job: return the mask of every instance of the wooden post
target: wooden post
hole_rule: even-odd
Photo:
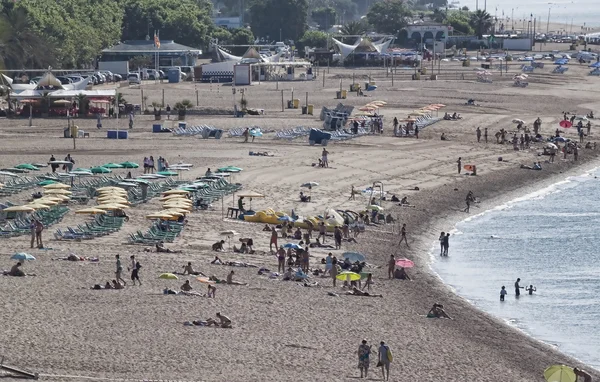
[[[198,90],[195,91],[196,95],[197,106],[199,106],[199,94]]]
[[[166,106],[165,105],[165,91],[163,87],[162,92],[162,107]]]
[[[325,72],[324,70],[322,74],[323,76],[323,85],[321,86],[325,87]]]
[[[280,90],[278,88],[278,81],[277,79],[276,86],[276,90]]]
[[[284,92],[285,91],[281,90],[281,108],[282,110],[280,111],[284,112]]]
[[[140,86],[141,96],[141,103],[142,113],[145,109],[144,104],[144,97],[143,90]]]
[[[354,88],[355,82],[355,74],[353,71],[352,76],[352,84]]]
[[[392,68],[391,73],[392,88],[394,85],[394,72]]]
[[[305,105],[308,106],[308,98],[309,92],[306,92],[306,96]]]

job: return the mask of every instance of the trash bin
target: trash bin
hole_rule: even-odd
[[[292,100],[288,100],[287,104],[287,108],[291,109],[292,107],[293,109],[293,102]]]
[[[342,99],[346,99],[347,97],[347,92],[346,90],[342,90],[341,93],[342,93],[341,95]]]
[[[307,106],[302,106],[301,111],[301,113],[304,114],[302,115],[307,114]]]
[[[420,80],[420,74],[418,73],[416,73],[412,75],[412,79],[415,80]]]
[[[307,114],[312,115],[313,115],[314,109],[314,105],[310,104],[311,105],[307,105]]]
[[[463,67],[470,67],[470,61],[471,60],[467,59],[463,61],[462,64]]]
[[[336,91],[336,99],[340,99],[342,98],[342,94],[341,91]]]
[[[71,133],[70,128],[66,127],[68,128],[65,128],[63,132],[64,134],[64,138],[69,138],[71,137]]]
[[[299,104],[300,100],[298,99],[293,99],[293,107],[294,109],[298,109],[299,108]]]
[[[78,130],[79,130],[78,126],[74,125],[70,127],[70,137],[75,137],[75,139],[78,135]]]
[[[422,67],[421,69],[421,73],[422,75],[426,75],[427,73],[427,69],[426,67]]]
[[[437,80],[438,76],[437,78],[437,74],[433,74],[430,76],[430,80]]]

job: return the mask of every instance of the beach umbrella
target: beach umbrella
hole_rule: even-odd
[[[572,123],[570,121],[566,120],[563,120],[559,122],[559,126],[564,128],[568,128],[572,127]]]
[[[137,187],[138,185],[137,183],[125,182],[119,182],[117,185],[121,187]]]
[[[235,166],[225,166],[227,167],[222,167],[217,169],[218,172],[235,173],[243,171],[243,169]]]
[[[319,186],[319,183],[315,182],[311,182],[313,181],[305,183],[304,183],[299,187],[302,187],[309,188],[309,189],[313,187]]]
[[[43,188],[47,190],[50,189],[67,189],[67,190],[71,188],[72,187],[66,184],[60,183],[58,183],[54,182],[54,183],[43,185]]]
[[[131,208],[128,206],[123,204],[115,203],[109,203],[107,204],[101,204],[96,206],[95,208],[106,210],[115,210]]]
[[[28,206],[36,210],[45,209],[50,209],[51,207],[47,205],[36,203],[30,203],[26,206]]]
[[[403,259],[399,259],[395,261],[396,266],[400,267],[401,268],[410,268],[414,267],[414,262],[408,259],[404,258]]]
[[[575,120],[586,121],[588,121],[588,118],[585,116],[576,116]]]
[[[73,172],[77,171],[78,172],[86,172],[91,173],[91,170],[86,168],[76,168],[76,169],[71,172]]]
[[[29,172],[28,170],[19,168],[6,168],[1,170],[9,172],[16,174],[26,173]]]
[[[293,222],[296,220],[291,217],[286,215],[281,217],[280,218],[279,216],[278,221],[287,222]]]
[[[122,192],[126,191],[125,189],[118,187],[111,186],[107,186],[105,187],[101,187],[96,189],[96,191],[100,192],[109,191],[115,191]]]
[[[47,164],[37,163],[32,163],[30,164],[38,168],[39,169],[44,167],[48,167],[48,165]]]
[[[38,186],[42,186],[43,187],[48,185],[55,184],[58,182],[54,180],[45,180],[38,183]]]
[[[299,244],[293,243],[288,243],[283,246],[285,248],[290,248],[295,250],[299,250],[303,248],[298,245]]]
[[[338,280],[351,282],[352,281],[357,281],[361,279],[361,275],[357,273],[348,271],[344,271],[337,275],[336,277]]]
[[[109,169],[99,166],[98,167],[94,167],[90,169],[90,172],[93,174],[101,174],[110,173],[113,171]]]
[[[178,278],[175,274],[171,273],[163,273],[157,278],[162,279],[177,280]]]
[[[16,253],[10,257],[13,260],[17,260],[24,261],[22,260],[31,261],[36,260],[36,259],[33,255],[25,253]]]
[[[173,216],[172,214],[160,213],[156,213],[152,214],[146,215],[146,219],[150,219],[152,220],[157,219],[168,220],[172,218],[173,218]]]
[[[554,144],[549,142],[545,144],[544,147],[545,148],[557,150],[559,148]]]
[[[39,171],[39,168],[31,164],[30,164],[22,163],[24,164],[19,164],[14,167],[17,169],[21,169],[33,171]]]
[[[61,160],[55,160],[53,161],[46,162],[50,165],[54,164],[59,165],[66,164],[70,164],[73,162]]]
[[[72,192],[67,190],[61,189],[47,189],[49,190],[44,190],[44,194],[51,195],[71,195],[72,193]]]
[[[159,179],[166,178],[166,176],[158,174],[146,174],[138,177],[138,178],[143,179]]]
[[[12,177],[17,177],[18,175],[14,173],[7,171],[0,171],[0,175]]]
[[[179,194],[170,194],[160,198],[161,201],[174,200],[180,199],[185,200],[189,200],[184,195],[177,193]],[[188,192],[186,191],[185,191],[186,193]]]
[[[169,171],[159,171],[161,172],[157,172],[156,174],[164,176],[178,176],[178,174],[177,172]]]
[[[101,166],[101,167],[109,169],[116,169],[125,168],[122,165],[114,163],[108,163]]]
[[[363,111],[367,112],[375,110],[376,108],[372,106],[364,106],[358,109],[361,111]]]
[[[58,204],[59,202],[62,202],[62,200],[60,200],[58,201],[50,198],[48,198],[42,197],[44,198],[37,199],[36,202],[37,203],[45,205],[52,206]]]
[[[157,212],[157,214],[161,214],[170,215],[173,217],[177,217],[182,216],[188,213],[188,211],[182,210],[171,209],[167,209],[162,211]],[[185,211],[185,213],[183,212],[179,212],[181,211]]]
[[[577,377],[574,372],[573,368],[565,365],[553,365],[549,367],[544,371],[544,377],[547,382],[577,382]]]
[[[525,122],[523,120],[519,119],[513,119],[512,122],[516,124],[525,124]]]
[[[105,196],[107,197],[98,198],[97,201],[100,204],[108,204],[112,203],[121,204],[129,204],[128,200],[126,198],[119,196]]]
[[[93,174],[89,171],[73,171],[69,173],[67,176],[77,177],[88,176],[92,176]]]
[[[128,179],[129,182],[141,183],[142,184],[148,184],[146,185],[150,184],[150,182],[146,180],[142,179]]]
[[[168,195],[179,194],[186,195],[184,194],[189,194],[189,192],[185,190],[177,189],[172,189],[174,190],[170,190],[162,193],[164,194],[162,195]]]
[[[124,168],[134,168],[134,169],[139,167],[140,166],[136,163],[127,161],[119,164]]]
[[[9,212],[31,212],[35,211],[35,209],[29,206],[23,205],[21,206],[14,206],[6,208],[2,211]]]
[[[382,212],[384,210],[381,206],[375,205],[370,205],[365,209],[370,210],[374,210],[380,212]]]
[[[106,214],[106,211],[96,208],[86,208],[79,210],[75,211],[75,214],[87,214],[91,215],[102,214]]]
[[[58,100],[52,102],[55,104],[64,105],[70,105],[71,103],[71,101],[62,99]]]
[[[366,257],[362,254],[357,252],[346,252],[342,254],[342,257],[349,260],[349,261],[353,263],[357,261],[360,262],[361,262],[365,261]]]
[[[160,211],[168,214],[173,213],[180,213],[184,215],[186,215],[190,212],[188,210],[180,208],[171,208]]]

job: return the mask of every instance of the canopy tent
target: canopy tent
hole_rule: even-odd
[[[242,59],[242,57],[236,56],[229,53],[220,48],[217,48],[217,50],[223,61],[241,61]]]
[[[380,40],[376,42],[372,42],[367,38],[362,38],[357,41],[354,45],[345,44],[334,38],[331,38],[336,45],[342,56],[342,59],[344,59],[353,53],[381,53],[387,51],[393,39],[385,38]]]
[[[82,94],[88,97],[108,98],[112,97],[112,98],[116,97],[116,90],[112,89],[92,90],[74,90],[60,89],[52,91],[32,89],[27,89],[29,90],[24,90],[14,95],[14,98],[19,99],[40,99],[43,97],[44,93],[48,93],[48,98],[74,98],[81,94]]]
[[[345,44],[338,40],[334,38],[331,40],[335,43],[339,50],[341,55],[342,55],[342,59],[344,59],[353,52],[356,47],[358,46],[360,42],[356,43],[355,45],[351,45]]]
[[[249,63],[263,62],[263,59],[256,49],[253,47],[249,47],[248,49],[242,57],[240,62]]]

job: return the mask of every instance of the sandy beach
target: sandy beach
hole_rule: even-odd
[[[257,269],[210,265],[215,253],[210,250],[222,230],[234,230],[254,239],[257,255],[240,255],[230,251],[218,254],[223,260],[238,260],[275,270],[278,260],[268,253],[269,234],[262,231],[264,225],[223,218],[221,210],[235,204],[232,195],[214,204],[211,210],[192,212],[182,235],[166,247],[183,251],[179,254],[144,252],[145,245],[126,245],[128,235],[151,226],[145,215],[161,209],[158,197],[127,210],[130,219],[118,233],[82,242],[53,240],[51,232],[90,220],[72,212],[82,206],[73,205],[63,221],[45,230],[45,246],[52,250],[29,250],[29,235],[1,240],[0,269],[9,269],[15,262],[9,258],[15,252],[29,252],[38,260],[25,263],[25,271],[38,276],[21,278],[0,276],[0,293],[5,300],[1,312],[0,356],[7,357],[4,363],[40,373],[40,380],[282,381],[297,378],[318,381],[345,381],[358,379],[356,350],[363,338],[375,347],[383,339],[394,352],[390,381],[544,381],[543,370],[553,364],[580,365],[577,361],[482,312],[452,292],[429,270],[430,250],[438,235],[469,215],[463,212],[465,194],[471,189],[480,201],[471,213],[477,213],[536,188],[596,166],[599,151],[581,149],[578,163],[558,156],[554,164],[542,163],[543,171],[520,170],[519,165],[547,160],[537,156],[544,143],[535,143],[530,150],[514,151],[511,144],[497,145],[493,134],[501,128],[515,130],[514,118],[523,119],[530,126],[539,116],[544,137],[553,134],[564,111],[580,114],[599,110],[597,79],[587,76],[588,68],[574,63],[565,75],[550,74],[551,66],[530,75],[528,88],[513,87],[511,77],[518,72],[516,64],[503,77],[496,73],[492,84],[476,82],[473,68],[462,68],[454,62],[442,67],[438,81],[409,81],[411,71],[396,71],[394,79],[380,69],[333,69],[311,82],[260,83],[245,88],[248,107],[264,109],[266,115],[237,118],[213,113],[234,109],[231,86],[186,83],[141,85],[149,105],[153,101],[171,104],[186,98],[200,105],[197,114],[187,116],[188,125],[211,125],[226,131],[236,127],[259,126],[268,133],[252,143],[242,143],[242,138],[203,139],[152,133],[153,115],[137,116],[128,140],[105,140],[105,129],[126,128],[126,121],[104,120],[102,130],[96,129],[96,119],[78,119],[76,124],[91,135],[73,145],[72,140],[61,138],[65,119],[35,119],[31,128],[25,119],[0,119],[0,169],[23,163],[45,163],[52,154],[61,159],[69,152],[79,168],[126,160],[141,163],[144,156],[165,157],[172,164],[183,162],[195,164],[182,178],[195,179],[209,169],[233,164],[245,170],[233,177],[246,191],[260,192],[267,197],[251,201],[254,210],[271,209],[305,215],[320,215],[327,208],[361,211],[368,205],[367,196],[349,200],[351,186],[361,190],[379,180],[387,193],[407,197],[414,208],[401,208],[389,201],[382,206],[396,218],[396,225],[370,225],[355,243],[346,243],[335,255],[351,250],[366,254],[374,275],[373,293],[383,293],[383,299],[348,296],[328,278],[312,277],[320,286],[310,288],[257,275]],[[274,139],[275,132],[300,126],[321,127],[320,108],[336,106],[335,91],[348,88],[354,78],[359,83],[371,77],[379,87],[367,97],[350,96],[342,103],[358,107],[376,99],[384,101],[385,133],[328,144],[330,168],[314,168],[323,147],[309,146],[306,137],[288,141]],[[231,269],[247,286],[218,285],[216,298],[163,295],[163,288],[177,289],[188,278],[195,291],[206,292],[206,285],[184,275],[178,280],[158,280],[159,273],[177,271],[189,261],[202,272],[224,278]],[[393,137],[391,121],[433,102],[447,105],[441,112],[460,112],[463,120],[438,122],[422,130],[418,139]],[[134,254],[143,266],[140,275],[143,285],[97,292],[89,287],[114,279],[115,254],[120,254],[124,264]],[[386,262],[391,254],[412,259],[417,266],[409,271],[412,281],[387,280]],[[184,321],[212,318],[219,311],[233,320],[233,329],[183,326]],[[284,102],[293,97],[315,105],[315,116],[301,115],[298,109],[281,109],[283,91]],[[424,317],[434,302],[442,303],[454,320],[430,319]],[[477,164],[477,176],[457,175],[456,164],[459,156],[464,164]],[[311,203],[299,202],[300,184],[315,181]],[[101,259],[98,263],[51,260],[72,253]],[[140,88],[121,87],[119,91],[131,103],[141,103]],[[319,262],[331,250],[311,249],[311,267],[325,268]],[[398,228],[406,222],[410,248],[398,244]],[[475,128],[489,128],[489,144],[476,142]],[[30,197],[29,190],[0,199],[21,203]],[[273,157],[248,156],[249,151],[269,151]],[[576,139],[576,129],[561,129],[566,137]],[[368,379],[381,380],[380,371],[373,368]],[[600,138],[595,121],[589,141]],[[479,106],[464,105],[472,97]],[[439,140],[443,132],[449,140]]]

